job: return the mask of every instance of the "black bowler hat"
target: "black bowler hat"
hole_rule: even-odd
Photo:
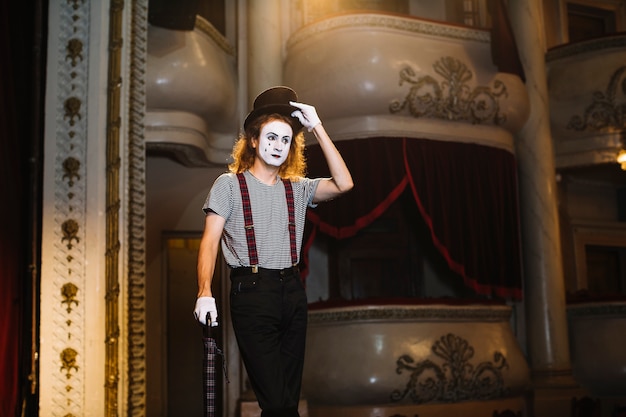
[[[292,127],[294,130],[294,134],[303,127],[299,119],[290,115],[294,112],[301,109],[289,104],[290,101],[298,102],[296,91],[290,88],[283,86],[277,86],[268,89],[259,94],[255,99],[253,105],[253,110],[247,116],[244,122],[244,129],[247,129],[248,125],[257,118],[262,115],[277,113],[289,117],[293,120]]]

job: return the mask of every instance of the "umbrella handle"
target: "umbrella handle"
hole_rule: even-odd
[[[207,324],[202,325],[203,329],[203,336],[206,337],[212,337],[213,330],[211,324],[212,323],[209,311],[208,313],[207,311],[205,323]]]

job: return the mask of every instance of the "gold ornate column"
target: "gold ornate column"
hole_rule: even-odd
[[[105,416],[113,417],[118,415],[119,386],[120,372],[119,360],[121,331],[119,310],[120,304],[120,278],[119,274],[120,238],[120,150],[120,138],[121,112],[120,108],[122,80],[121,73],[122,47],[123,43],[122,32],[123,12],[124,4],[123,0],[112,0],[110,8],[108,77],[107,98],[106,155],[106,226],[105,289],[106,293],[105,318]]]
[[[111,0],[109,12],[109,23],[107,81],[106,150],[106,185],[105,318],[105,415],[111,417],[120,415],[137,416],[147,416],[146,397],[145,274],[145,136],[144,132],[146,56],[147,52],[147,0],[139,0],[127,3],[122,0]]]

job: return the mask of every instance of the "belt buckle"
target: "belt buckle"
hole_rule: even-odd
[[[259,269],[258,265],[255,265],[251,266],[251,272],[255,274],[258,273],[258,267]]]

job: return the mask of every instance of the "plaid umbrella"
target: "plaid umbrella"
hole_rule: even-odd
[[[216,390],[217,386],[215,373],[218,356],[222,362],[222,366],[227,383],[229,382],[226,370],[226,366],[222,350],[218,348],[216,341],[212,334],[214,328],[210,325],[211,321],[208,313],[207,316],[207,325],[203,325],[204,359],[204,367],[203,380],[205,389],[204,402],[205,417],[215,417],[215,412]]]

